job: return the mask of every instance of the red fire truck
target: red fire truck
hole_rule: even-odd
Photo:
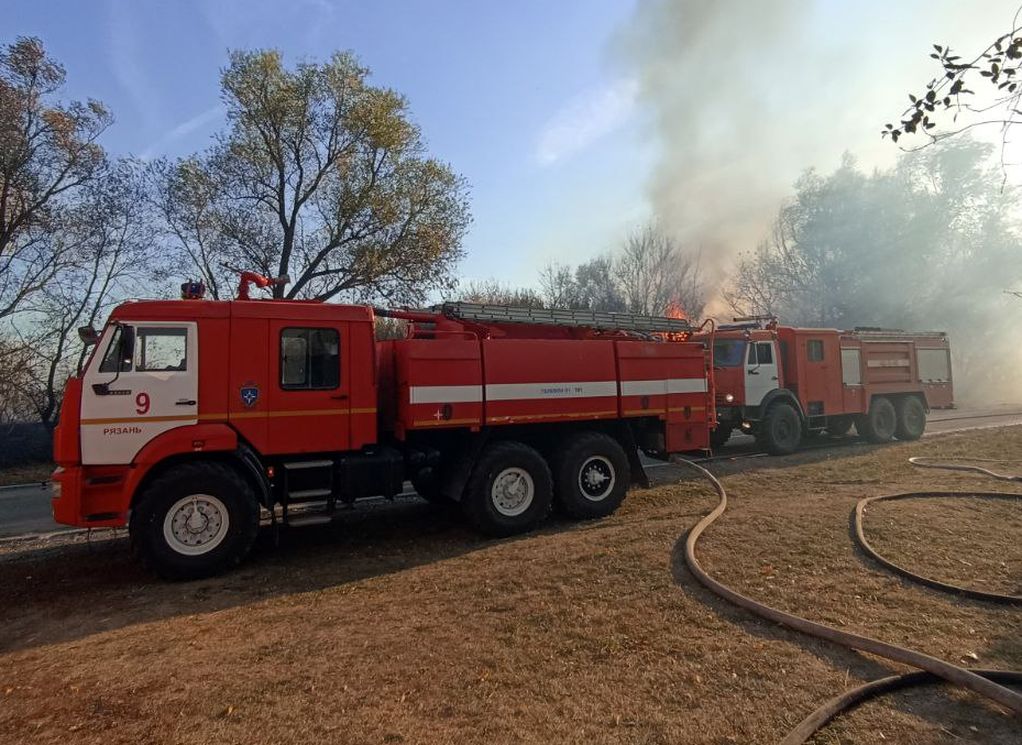
[[[407,479],[428,499],[456,501],[478,529],[500,537],[528,530],[544,520],[553,503],[571,518],[596,518],[614,512],[632,481],[643,478],[638,449],[655,456],[707,448],[715,416],[710,346],[689,340],[695,329],[683,319],[578,311],[533,310],[455,303],[430,312],[394,311],[384,313],[409,322],[406,339],[375,341],[373,308],[299,301],[248,300],[246,279],[236,301],[193,300],[126,302],[113,311],[82,374],[68,383],[56,434],[53,512],[57,522],[83,527],[128,526],[136,554],[162,576],[186,578],[212,574],[241,560],[252,547],[262,513],[285,523],[328,520],[337,506],[366,497],[398,495]]]
[[[723,446],[735,429],[751,433],[774,455],[795,452],[804,437],[816,434],[842,436],[854,425],[858,434],[873,442],[918,439],[924,432],[928,410],[953,407],[953,397],[949,341],[945,333],[862,328],[848,331],[780,326],[773,317],[755,317],[719,327],[713,338],[696,336],[713,347],[718,423],[710,438],[715,449]]]

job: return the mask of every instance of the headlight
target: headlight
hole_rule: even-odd
[[[730,393],[726,393],[728,394],[725,394],[724,399],[726,403],[732,403],[734,400],[734,395]]]

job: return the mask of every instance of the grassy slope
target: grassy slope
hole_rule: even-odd
[[[159,584],[133,568],[123,540],[16,545],[0,552],[0,742],[87,742],[435,743],[772,743],[812,708],[852,684],[890,672],[889,665],[758,622],[701,590],[678,564],[676,540],[715,504],[714,496],[700,483],[691,481],[632,493],[617,516],[595,524],[559,525],[520,540],[484,542],[441,513],[421,504],[359,513],[337,529],[294,531],[276,551],[264,540],[250,563],[226,577],[190,584]],[[859,496],[925,488],[999,488],[974,477],[911,469],[904,461],[910,454],[1010,456],[1022,449],[1022,429],[968,433],[851,456],[838,451],[815,462],[756,460],[759,470],[725,477],[732,508],[706,536],[702,558],[707,568],[751,595],[814,618],[916,647],[951,660],[1022,670],[1022,613],[953,599],[906,584],[862,560],[848,539],[849,513]],[[995,571],[998,587],[1018,585],[1022,570],[1019,512],[971,501],[968,546],[956,541],[958,508],[943,513],[939,504],[899,503],[869,516],[879,547],[940,577],[954,548]],[[991,743],[1017,742],[1017,724],[969,696],[934,690],[902,694],[871,704],[827,730],[820,742]],[[907,534],[890,528],[896,517],[921,519]],[[992,544],[1004,568],[989,563]]]

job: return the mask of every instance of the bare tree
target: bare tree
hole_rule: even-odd
[[[113,120],[103,105],[95,101],[63,103],[55,100],[65,80],[65,69],[48,57],[39,38],[21,37],[0,52],[0,319],[16,312],[26,299],[43,288],[68,262],[67,245],[50,240],[56,225],[80,189],[95,181],[106,163],[105,154],[97,139]]]
[[[32,300],[20,317],[10,324],[11,337],[20,347],[32,352],[22,372],[27,382],[22,394],[31,402],[36,417],[50,428],[56,423],[66,378],[80,369],[88,352],[76,333],[80,326],[97,324],[109,311],[112,305],[126,296],[144,292],[143,286],[164,277],[160,253],[154,242],[154,230],[142,194],[142,185],[136,168],[127,162],[106,173],[102,181],[94,183],[74,208],[66,211],[65,218],[51,236],[51,240],[68,246],[69,262]]]
[[[554,308],[576,308],[581,306],[582,304],[573,270],[570,266],[551,262],[541,270],[539,279],[540,293],[544,300],[544,304]]]
[[[625,302],[632,312],[654,315],[664,314],[672,306],[678,306],[688,317],[697,317],[706,302],[699,255],[683,252],[674,239],[656,224],[649,224],[634,232],[627,240],[621,252],[616,258],[615,265]]]
[[[471,302],[524,307],[544,307],[545,303],[539,293],[530,288],[513,287],[494,279],[482,281],[471,282],[457,292],[454,296],[463,301]]]

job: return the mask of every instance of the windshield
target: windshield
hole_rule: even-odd
[[[724,339],[719,339],[714,342],[713,355],[713,362],[715,366],[722,367],[740,367],[743,363],[746,343],[744,340]]]

